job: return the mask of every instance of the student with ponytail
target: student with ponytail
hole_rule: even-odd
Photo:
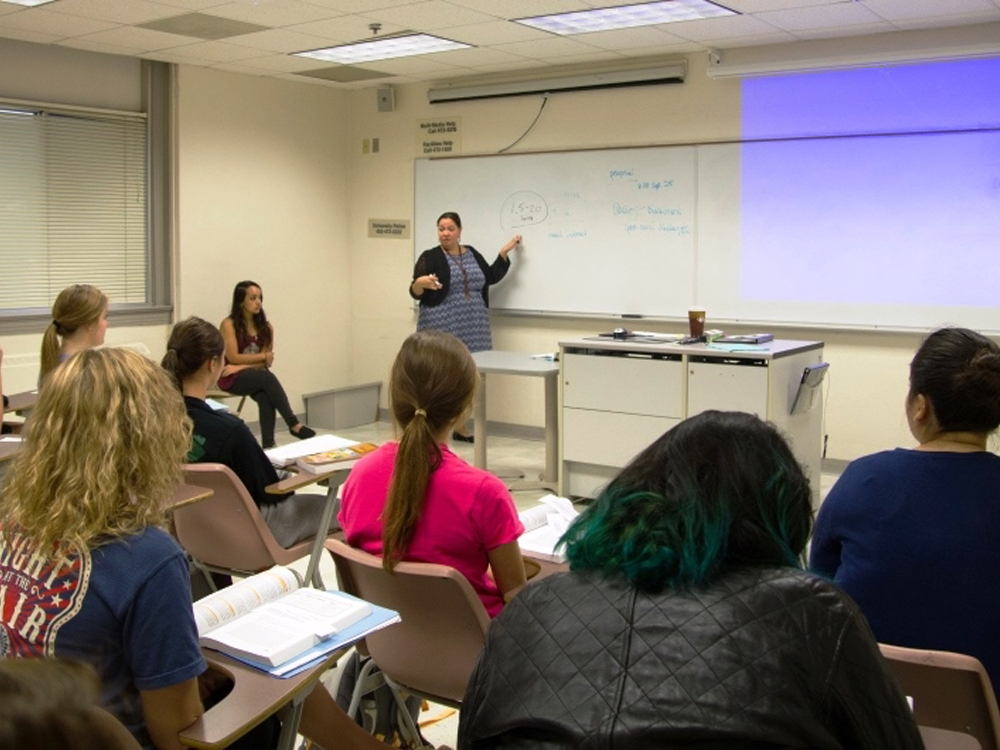
[[[214,410],[206,403],[207,391],[230,366],[224,364],[224,341],[219,329],[201,318],[192,317],[175,324],[169,339],[167,351],[161,364],[172,376],[184,396],[185,407],[194,427],[188,461],[221,463],[229,467],[242,481],[279,544],[288,547],[303,539],[316,536],[325,504],[325,496],[305,493],[278,495],[267,493],[265,487],[280,480],[275,470],[247,426],[235,416]],[[335,522],[329,530],[335,531],[338,527]]]
[[[478,378],[476,368],[468,349],[453,335],[437,331],[422,331],[407,337],[393,365],[390,380],[390,404],[399,437],[398,442],[388,442],[356,464],[344,486],[340,521],[350,545],[383,557],[383,566],[389,571],[401,560],[446,564],[459,570],[472,584],[492,618],[501,611],[505,599],[525,582],[525,571],[517,540],[524,530],[508,490],[493,474],[470,466],[450,450],[445,440],[468,415]]]
[[[52,320],[43,334],[39,383],[43,383],[48,374],[59,364],[78,352],[103,344],[107,327],[108,299],[97,287],[85,284],[78,284],[67,287],[57,296],[52,308]]]

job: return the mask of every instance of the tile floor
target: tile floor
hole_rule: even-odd
[[[489,436],[487,444],[488,462],[490,470],[505,478],[522,472],[530,478],[537,477],[544,467],[544,445],[543,441],[500,436]],[[431,704],[428,710],[421,713],[420,722],[438,719],[421,728],[425,736],[433,745],[456,746],[458,723],[458,713],[444,706]],[[336,431],[337,435],[363,442],[367,441],[380,443],[393,438],[393,428],[389,422],[377,422],[372,424]],[[533,490],[512,492],[516,504],[519,509],[531,507],[547,490]],[[336,576],[332,561],[327,558],[321,564],[321,572],[327,585],[335,586]],[[455,442],[451,449],[472,464],[474,447],[470,444]],[[833,474],[822,474],[821,497],[825,496],[837,477]],[[333,669],[324,681],[334,691],[339,679],[339,672]],[[282,444],[292,441],[288,433],[277,433],[277,443]],[[303,572],[306,564],[304,559],[300,564]]]

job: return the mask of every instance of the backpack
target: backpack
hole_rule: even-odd
[[[357,716],[351,717],[361,726],[382,742],[392,747],[416,750],[429,744],[421,734],[421,744],[417,745],[407,742],[399,720],[398,707],[390,687],[384,683],[379,687],[363,696],[359,705]],[[371,657],[361,657],[355,650],[344,668],[338,688],[336,698],[338,704],[345,712],[349,709],[354,689],[363,666]],[[418,696],[406,695],[405,704],[415,725],[417,725],[422,701]],[[373,674],[378,672],[377,666]]]

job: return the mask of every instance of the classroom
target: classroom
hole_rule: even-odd
[[[379,112],[374,88],[313,85],[181,64],[176,68],[176,253],[172,260],[174,320],[193,314],[220,321],[226,311],[228,291],[242,277],[258,278],[266,290],[270,315],[279,323],[279,348],[292,407],[301,410],[300,394],[384,379],[400,342],[413,329],[416,316],[405,288],[415,251],[434,244],[433,226],[412,226],[412,241],[368,237],[369,219],[413,219],[413,177],[420,118],[461,117],[463,155],[495,153],[523,133],[538,111],[538,97],[526,96],[432,105],[427,102],[428,81],[396,86],[394,112]],[[684,84],[559,93],[516,150],[540,151],[726,141],[740,138],[740,79],[708,77],[708,56],[689,53]],[[775,329],[783,337],[825,341],[825,357],[832,364],[826,413],[827,459],[844,461],[910,440],[900,406],[906,386],[906,365],[923,332]],[[5,39],[0,42],[0,94],[15,99],[72,103],[128,109],[136,93],[114,94],[109,82],[133,84],[135,58],[111,57],[62,47]],[[605,321],[494,315],[495,348],[514,351],[553,352],[559,339],[588,335],[608,326]],[[497,383],[489,415],[491,421],[542,428],[542,394],[514,378]],[[5,352],[5,389],[11,392],[31,387],[36,376],[37,334],[9,328],[0,320]],[[168,324],[115,325],[113,314],[108,343],[144,345],[154,356],[163,349]],[[486,249],[506,238],[484,235],[470,225],[465,240]],[[868,36],[841,45],[853,52],[859,45],[875,58],[882,40]],[[916,29],[894,34],[927,45],[934,57],[933,38]],[[379,153],[362,153],[362,140],[379,138]],[[825,52],[838,46],[826,39],[819,45]],[[801,44],[797,54],[808,54],[808,43]],[[974,27],[988,36],[989,25]]]
[[[406,291],[418,253],[438,243],[432,216],[451,210],[475,216],[476,186],[464,186],[471,206],[421,204],[420,187],[430,122],[455,123],[454,156],[475,158],[459,169],[488,184],[490,161],[528,157],[535,164],[552,162],[560,152],[600,155],[618,149],[689,149],[700,155],[744,140],[743,74],[715,75],[720,55],[761,73],[968,59],[1000,59],[1000,0],[959,0],[954,12],[906,10],[910,0],[864,0],[850,3],[860,14],[881,12],[896,22],[830,24],[822,31],[761,33],[768,11],[794,26],[797,10],[821,8],[836,16],[845,0],[732,0],[728,5],[745,11],[751,33],[650,48],[642,56],[683,64],[684,82],[433,103],[427,93],[442,82],[432,62],[396,65],[397,77],[349,83],[256,71],[237,60],[205,64],[162,52],[147,56],[171,64],[160,83],[170,103],[165,129],[169,215],[163,224],[166,273],[155,278],[155,304],[142,309],[112,309],[105,343],[135,349],[159,361],[174,323],[193,315],[218,324],[228,313],[233,284],[247,278],[260,282],[277,335],[278,370],[295,413],[305,413],[302,395],[373,382],[381,383],[380,416],[389,419],[387,378],[402,343],[415,329],[418,309]],[[765,330],[778,338],[823,342],[822,360],[829,363],[823,400],[823,470],[835,474],[862,455],[914,444],[904,407],[910,361],[924,336],[941,325],[968,326],[996,338],[1000,324],[977,324],[997,303],[986,303],[971,323],[958,315],[916,325],[800,322],[791,312],[785,320],[716,320],[709,305],[706,326],[737,335]],[[32,29],[4,25],[7,7],[0,2],[0,100],[126,111],[139,110],[144,82],[139,54],[114,54],[98,41],[61,44],[63,29],[52,17]],[[502,302],[491,311],[492,342],[497,351],[555,353],[560,343],[620,327],[628,308],[607,314],[540,313],[506,308]],[[491,378],[487,416],[491,429],[541,439],[546,425],[545,393],[533,378]],[[39,338],[51,315],[39,308],[24,316],[0,310],[4,392],[15,393],[37,387]],[[640,328],[667,333],[686,331],[688,297],[643,318]],[[491,258],[508,237],[501,229],[466,220],[462,240]],[[307,0],[218,0],[217,7],[260,5],[273,27],[283,11],[306,13]],[[448,5],[466,11],[521,7],[501,0],[431,0],[427,6]],[[212,13],[213,2],[163,1],[163,5]],[[539,243],[512,251],[512,274],[518,274],[519,253],[545,253]],[[381,7],[412,3],[358,2],[373,19]],[[571,54],[552,63],[580,63]]]

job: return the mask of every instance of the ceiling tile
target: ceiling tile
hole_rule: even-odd
[[[851,5],[857,0],[715,0],[720,4],[739,13],[761,13],[773,11],[805,8],[825,6]]]
[[[160,4],[143,0],[60,0],[57,4],[52,4],[51,9],[70,15],[122,24],[135,24],[154,20],[179,14],[176,10]]]
[[[456,6],[442,0],[428,0],[426,1],[383,10],[375,14],[380,19],[394,25],[409,29],[434,32],[435,30],[478,23],[495,21],[497,17]]]
[[[228,62],[266,56],[266,52],[221,41],[208,41],[184,45],[173,48],[167,51],[206,61]]]
[[[96,19],[88,19],[38,8],[34,8],[20,12],[0,16],[0,28],[32,32],[49,37],[59,38],[95,32],[115,27],[117,24]]]
[[[600,49],[621,50],[655,47],[688,41],[665,31],[668,26],[662,26],[637,27],[590,33],[578,36],[583,41]]]
[[[329,38],[329,47],[338,44],[371,39],[375,37],[368,25],[377,21],[374,17],[355,15],[345,15],[330,19],[285,27],[289,30]],[[405,27],[384,23],[379,33],[383,36],[405,31]]]
[[[859,3],[850,3],[819,7],[801,8],[762,13],[757,18],[780,29],[793,32],[813,29],[832,28],[844,29],[851,26],[862,26],[883,22],[882,18]]]
[[[661,28],[682,38],[694,41],[706,41],[710,42],[730,38],[748,37],[772,34],[780,30],[752,16],[727,16],[715,18],[680,22],[661,25]]]
[[[293,75],[305,76],[340,82],[367,81],[386,78],[388,74],[357,66],[336,66],[302,71]]]
[[[864,0],[864,5],[872,11],[887,20],[895,22],[922,18],[948,16],[986,11],[995,9],[996,5],[989,0]]]
[[[274,72],[294,72],[316,68],[316,60],[284,54],[276,54],[239,61],[239,64],[252,69],[265,70],[270,70]]]
[[[551,33],[520,24],[503,21],[491,21],[486,23],[464,26],[449,27],[446,32],[449,39],[479,46],[486,46],[551,37]]]
[[[4,28],[0,22],[0,35],[9,39],[44,44],[51,44],[56,42],[65,37],[13,28]]]
[[[207,10],[213,7],[226,4],[227,0],[150,0],[158,4],[177,9],[189,11],[202,11]]]
[[[322,7],[297,0],[260,0],[253,2],[245,0],[241,2],[231,2],[211,8],[211,15],[277,28],[305,22],[321,20],[343,15],[342,11]]]
[[[956,14],[949,15],[949,25],[961,26],[995,22],[1000,20],[1000,8],[986,9],[976,12]],[[920,18],[906,19],[897,19],[892,22],[897,29],[917,29],[940,28],[940,17],[925,16]]]
[[[289,54],[319,48],[330,45],[329,38],[300,33],[286,29],[274,29],[240,36],[226,40],[230,43],[270,52]],[[312,61],[311,65],[315,66],[316,62]]]
[[[189,13],[140,24],[142,28],[195,38],[209,40],[217,40],[266,30],[266,27],[241,21],[218,17],[213,15],[201,13]]]
[[[179,40],[177,35],[130,26],[120,26],[115,28],[76,37],[79,40],[134,48],[141,51],[147,51],[178,46]]]
[[[522,0],[448,0],[451,4],[501,18],[509,19],[540,15],[546,15],[580,10],[583,4],[577,0],[532,0],[530,4]]]
[[[550,36],[549,38],[530,41],[496,45],[495,49],[528,58],[541,60],[561,57],[570,55],[593,54],[597,52],[597,48],[566,37]]]

